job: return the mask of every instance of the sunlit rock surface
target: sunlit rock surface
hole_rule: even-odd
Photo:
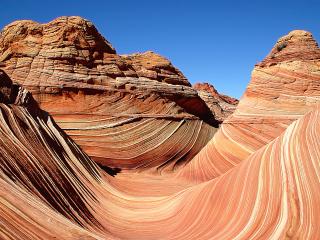
[[[20,87],[16,95],[10,92],[16,87],[4,89],[2,84],[1,89],[1,116],[0,126],[1,142],[0,147],[1,155],[0,188],[1,204],[1,239],[47,239],[51,238],[68,239],[247,239],[284,239],[288,238],[315,239],[320,235],[318,226],[320,210],[318,206],[320,195],[319,170],[320,142],[318,138],[320,131],[320,111],[319,106],[290,125],[283,133],[223,175],[199,185],[185,186],[183,191],[162,181],[158,182],[158,195],[152,194],[154,183],[146,178],[142,181],[132,180],[141,186],[134,193],[128,194],[123,191],[128,184],[103,173],[54,123],[50,117],[34,106],[29,111],[29,106],[34,102],[24,100],[28,93]],[[179,185],[178,179],[171,179],[171,184]],[[111,182],[118,181],[118,186]]]
[[[40,110],[29,92],[18,85],[12,84],[11,80],[4,72],[0,71],[0,193],[0,220],[1,226],[0,239],[47,239],[57,237],[78,239],[84,236],[95,236],[87,229],[98,229],[102,227],[94,217],[90,205],[96,202],[94,194],[90,188],[101,181],[99,170],[89,157],[81,152],[78,146],[59,129],[48,114]]]
[[[226,119],[208,144],[201,150],[213,134],[219,122],[178,70],[164,68],[181,77],[168,80],[146,70],[158,73],[170,62],[151,52],[118,57],[110,44],[101,37],[90,23],[81,18],[58,18],[49,24],[40,25],[30,21],[12,23],[11,27],[20,26],[10,35],[10,30],[5,30],[1,36],[1,66],[8,74],[0,71],[0,239],[225,239],[317,239],[320,234],[320,178],[320,108],[319,103],[320,77],[319,50],[310,33],[296,30],[280,40],[267,58],[256,66],[252,74],[252,79],[235,112]],[[71,22],[86,26],[83,31],[86,41],[78,40],[82,47],[95,43],[95,39],[104,40],[97,47],[132,66],[131,72],[125,76],[109,77],[106,84],[87,83],[84,79],[104,79],[106,74],[93,74],[97,69],[78,62],[59,58],[55,59],[37,54],[30,57],[39,44],[42,52],[44,48],[44,37],[37,38],[39,31],[59,32]],[[179,166],[173,174],[151,174],[145,170],[171,170]],[[156,149],[151,156],[144,155],[145,149]],[[154,64],[151,69],[147,69],[147,59],[152,59]],[[29,35],[33,36],[14,41],[17,36]],[[32,65],[37,61],[45,61],[43,66]],[[50,68],[55,69],[48,76],[45,72]],[[66,66],[74,66],[73,71],[65,70]],[[68,43],[78,43],[76,37]],[[58,48],[65,48],[64,39],[61,44]],[[283,41],[287,42],[286,46],[278,47]],[[99,166],[94,161],[107,164]],[[25,30],[23,26],[35,26]],[[84,74],[78,69],[86,69]],[[43,67],[47,63],[52,67]]]
[[[253,71],[251,80],[235,111],[229,118],[224,121],[219,130],[205,148],[192,160],[188,166],[181,171],[180,175],[197,181],[203,181],[211,179],[223,174],[238,164],[260,148],[281,134],[291,122],[297,119],[312,109],[316,104],[320,103],[320,49],[310,33],[305,31],[292,31],[287,35],[279,39],[270,53],[262,62],[256,65]]]
[[[101,36],[91,22],[79,17],[60,17],[46,24],[41,24],[31,21],[17,21],[5,27],[1,34],[0,41],[0,57],[1,67],[11,78],[14,82],[22,85],[31,92],[41,108],[50,113],[58,124],[92,159],[101,164],[116,168],[141,171],[145,170],[160,171],[164,170],[168,172],[185,164],[199,152],[213,136],[219,124],[208,107],[193,88],[181,72],[177,69],[166,59],[157,54],[150,52],[127,55],[117,55],[110,43]]]
[[[230,115],[234,112],[239,101],[237,99],[221,94],[215,89],[213,85],[206,83],[197,83],[192,87],[197,90],[199,95],[205,102],[208,106],[212,112],[216,119],[222,122]]]

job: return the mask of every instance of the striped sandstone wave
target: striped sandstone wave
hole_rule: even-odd
[[[207,145],[178,175],[196,181],[205,181],[216,177],[226,172],[238,164],[260,148],[281,134],[287,127],[292,122],[311,110],[320,100],[320,49],[310,33],[303,31],[293,31],[281,38],[276,44],[269,55],[261,63],[257,64],[253,71],[251,80],[234,113],[224,121],[219,130]]]
[[[51,117],[37,107],[30,93],[18,85],[14,85],[5,73],[0,72],[0,100],[0,180],[1,184],[0,193],[0,223],[1,227],[0,234],[0,239],[47,239],[56,237],[60,235],[70,239],[80,238],[82,236],[96,236],[87,230],[92,229],[100,229],[101,226],[94,216],[90,205],[97,201],[91,189],[93,184],[99,184],[101,177],[98,169],[88,156],[82,153],[80,149],[56,126]]]
[[[320,143],[319,139],[320,131],[320,49],[311,34],[304,31],[294,31],[279,40],[268,56],[254,68],[251,81],[235,112],[226,119],[215,134],[219,122],[181,73],[167,60],[152,52],[119,56],[89,21],[76,17],[61,17],[47,24],[40,24],[30,21],[18,21],[6,27],[0,37],[0,67],[6,71],[0,73],[0,239],[252,239],[318,239],[320,235]],[[175,174],[149,174],[156,171],[166,173],[176,169]]]
[[[318,106],[317,108],[300,119],[292,123],[283,133],[226,173],[210,181],[191,187],[167,197],[147,199],[143,198],[144,204],[137,198],[123,198],[113,207],[117,209],[111,216],[117,224],[114,233],[124,239],[289,239],[317,239],[320,233],[318,226],[320,210],[318,204],[320,200],[320,184],[319,180],[320,162],[320,142],[318,138],[320,131],[320,110]],[[118,216],[116,212],[121,212]]]
[[[52,238],[67,239],[142,239],[285,239],[289,238],[316,239],[320,233],[318,228],[320,212],[318,205],[320,198],[320,142],[318,138],[320,131],[320,108],[318,107],[298,120],[294,121],[283,133],[226,173],[212,180],[161,196],[140,196],[123,192],[121,184],[116,188],[109,183],[118,180],[102,173],[89,158],[68,138],[56,127],[50,117],[41,117],[41,111],[32,112],[27,106],[31,103],[26,100],[27,92],[19,87],[20,94],[9,94],[9,101],[1,103],[1,170],[0,174],[1,188],[1,238],[6,239],[48,239]],[[148,180],[138,191],[147,192],[152,185]]]

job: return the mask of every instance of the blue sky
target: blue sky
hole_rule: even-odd
[[[67,1],[22,1],[9,0],[1,2],[0,21],[0,28],[15,20],[22,19],[30,19],[40,22],[47,22],[59,16],[78,15],[91,20],[102,34],[108,39],[120,54],[152,50],[168,58],[184,73],[191,83],[200,82],[210,82],[221,92],[239,98],[243,93],[250,79],[250,75],[254,65],[266,56],[278,38],[295,29],[302,29],[311,31],[319,43],[320,37],[320,0],[247,1],[173,0],[162,0],[154,1],[150,0],[92,1],[71,0]]]

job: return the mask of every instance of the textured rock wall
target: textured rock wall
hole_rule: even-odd
[[[221,94],[220,95],[216,89],[215,89],[213,85],[206,83],[196,83],[192,88],[196,89],[199,95],[205,102],[208,106],[215,117],[215,118],[221,122],[222,122],[230,115],[234,112],[239,101],[237,99]]]
[[[206,104],[198,95],[181,72],[174,67],[168,60],[152,52],[118,56],[111,44],[100,35],[92,23],[79,17],[60,17],[45,25],[30,21],[17,21],[5,27],[1,34],[0,41],[0,60],[2,67],[15,83],[19,83],[31,92],[41,108],[50,113],[58,124],[73,139],[96,161],[103,165],[124,169],[163,171],[171,171],[186,163],[199,152],[212,137],[219,123],[215,118]]]
[[[131,174],[131,177],[113,178],[104,174],[75,144],[56,127],[50,117],[30,113],[27,107],[8,102],[0,104],[0,163],[0,201],[1,239],[48,239],[52,238],[67,239],[233,239],[285,239],[289,238],[316,239],[320,234],[318,226],[320,212],[318,206],[320,198],[319,169],[320,142],[318,138],[320,131],[320,111],[318,107],[294,122],[280,135],[223,175],[205,183],[192,186],[184,186],[182,190],[175,189],[158,178],[140,178],[144,175]],[[124,190],[133,181],[138,192],[129,193]],[[176,178],[169,179],[172,185],[180,185]],[[158,181],[158,187],[154,189],[154,181]],[[144,192],[145,196],[139,196],[139,191]],[[153,190],[158,194],[153,196]]]
[[[20,86],[13,84],[10,79],[4,72],[0,71],[0,193],[0,218],[1,226],[0,239],[47,239],[59,236],[75,239],[84,236],[95,236],[85,229],[98,229],[102,227],[94,217],[90,205],[97,201],[90,187],[94,184],[99,184],[101,176],[97,167],[86,154],[82,153],[78,146],[57,127],[52,118],[38,108],[30,93]]]
[[[89,22],[77,17],[64,18],[42,25],[29,21],[15,22],[1,33],[1,67],[9,73],[0,72],[0,239],[237,239],[317,239],[319,235],[320,169],[320,110],[319,106],[320,76],[320,51],[309,32],[295,31],[280,39],[266,59],[256,66],[252,74],[252,79],[235,112],[226,119],[212,139],[201,152],[196,154],[209,140],[215,130],[216,121],[205,104],[177,70],[166,60],[152,53],[119,56],[107,41],[103,39]],[[177,173],[156,175],[140,170],[171,170],[178,166]],[[107,162],[113,167],[139,170],[135,172],[97,166],[92,159],[103,164]],[[85,154],[55,123],[53,118],[91,157]],[[122,62],[128,65],[118,74],[114,67]],[[35,95],[35,102],[30,92],[20,86],[19,81]],[[38,105],[54,115],[42,111]],[[103,63],[107,59],[114,63]],[[111,64],[113,73],[109,76]]]
[[[214,178],[226,172],[266,144],[281,134],[288,126],[292,122],[314,108],[314,106],[320,103],[320,50],[316,42],[309,32],[296,30],[279,39],[267,57],[260,63],[256,65],[252,73],[251,80],[234,113],[227,119],[223,123],[218,131],[204,149],[181,171],[180,175],[197,181],[203,181]]]

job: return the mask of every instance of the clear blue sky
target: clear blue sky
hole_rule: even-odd
[[[30,19],[40,22],[47,22],[59,16],[78,15],[91,20],[102,34],[109,40],[120,54],[152,50],[168,58],[184,73],[191,83],[200,82],[210,82],[221,92],[239,98],[244,91],[250,79],[250,75],[254,65],[266,56],[278,38],[295,29],[304,29],[312,32],[319,43],[320,35],[320,0],[285,0],[245,1],[183,0],[160,0],[156,1],[148,0],[78,1],[74,0],[58,1],[25,1],[7,0],[1,2],[0,19],[0,28],[15,20],[22,19]]]

